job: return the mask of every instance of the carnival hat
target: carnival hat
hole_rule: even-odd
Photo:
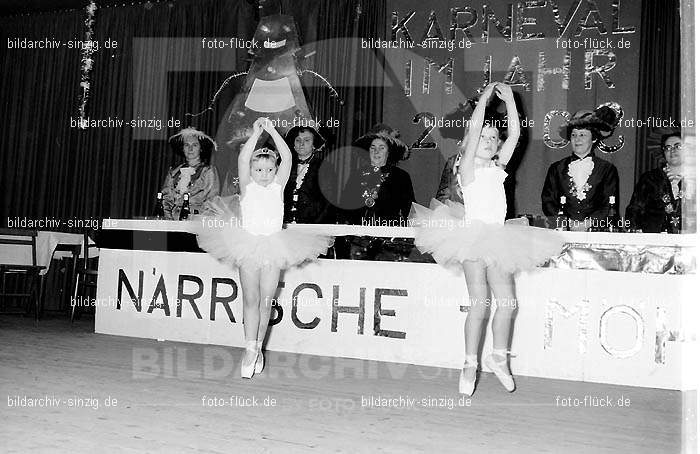
[[[387,124],[383,123],[377,123],[368,130],[367,134],[372,133],[383,133],[391,136],[397,139],[400,138],[400,133],[398,129],[392,127]]]
[[[169,138],[169,143],[172,150],[179,155],[184,155],[183,150],[184,140],[189,137],[195,137],[200,142],[200,155],[203,162],[207,164],[209,163],[212,153],[217,150],[217,144],[212,138],[203,132],[191,126],[181,130],[176,134]]]
[[[319,149],[324,146],[326,142],[325,138],[321,135],[317,127],[313,125],[309,124],[304,126],[295,126],[290,129],[285,136],[285,140],[288,144],[291,149],[293,149],[295,140],[299,133],[303,130],[310,130],[313,135],[313,145],[314,149]]]
[[[195,128],[190,126],[181,130],[181,131],[174,135],[169,138],[169,143],[173,146],[178,146],[182,144],[187,137],[195,137],[202,142],[208,142],[212,146],[213,150],[217,150],[217,145],[215,141],[209,136],[203,132]]]
[[[570,140],[573,129],[584,129],[591,130],[594,134],[594,139],[604,139],[610,137],[614,131],[622,117],[622,110],[618,103],[610,102],[599,106],[594,110],[578,110],[569,121],[560,128],[560,135]]]
[[[407,145],[398,139],[398,131],[392,129],[391,131],[396,133],[394,134],[385,132],[387,130],[381,130],[378,132],[369,132],[357,139],[354,143],[355,146],[369,151],[372,143],[375,139],[382,139],[387,145],[389,150],[387,158],[387,161],[395,163],[401,160],[409,158],[409,149]]]

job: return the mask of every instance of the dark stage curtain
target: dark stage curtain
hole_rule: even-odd
[[[121,126],[81,129],[70,125],[77,119],[81,51],[63,46],[53,49],[9,49],[3,44],[0,59],[4,69],[0,75],[0,113],[7,124],[0,138],[0,159],[3,181],[1,215],[3,226],[13,217],[72,219],[77,218],[129,217],[149,215],[168,166],[179,163],[167,146],[167,137],[180,129],[164,124],[170,117],[180,121],[182,126],[192,125],[214,135],[223,114],[239,88],[235,81],[224,88],[211,110],[195,118],[184,115],[204,110],[223,81],[231,74],[247,70],[249,63],[246,49],[202,52],[202,37],[250,39],[257,25],[256,6],[245,0],[179,0],[175,2],[151,3],[99,8],[96,15],[94,39],[99,43],[91,76],[91,90],[86,112],[89,119],[136,120],[161,120],[160,131],[147,124],[142,127]],[[341,126],[334,131],[337,144],[346,144],[381,118],[381,87],[365,81],[378,79],[382,70],[369,51],[361,51],[340,37],[373,35],[384,32],[384,6],[368,0],[338,0],[318,2],[290,0],[281,2],[281,12],[295,17],[303,43],[330,42],[336,52],[319,52],[310,59],[312,69],[327,78],[340,92],[346,103],[342,106],[330,98],[327,89],[316,82],[308,91],[310,106],[317,118],[337,118]],[[0,18],[0,38],[4,44],[9,39],[80,41],[84,38],[84,10]],[[116,41],[116,48],[103,48],[106,40]],[[340,154],[332,159],[334,166],[343,166]],[[67,221],[58,229],[70,230]]]
[[[640,57],[638,107],[637,118],[643,121],[650,117],[666,119],[670,117],[680,122],[681,71],[680,60],[680,24],[679,1],[675,0],[664,2],[645,0],[642,7],[642,24],[640,32]],[[638,129],[636,149],[635,181],[645,172],[657,167],[662,156],[659,145],[660,135],[644,125]]]
[[[58,229],[71,230],[67,221],[78,218],[128,217],[151,214],[154,196],[161,184],[167,168],[178,161],[169,150],[165,139],[178,128],[119,126],[82,129],[76,128],[80,74],[80,51],[62,46],[57,49],[9,50],[2,55],[3,70],[0,111],[9,124],[9,134],[3,134],[1,151],[4,179],[2,212],[3,224],[7,217],[56,218],[66,222]],[[95,17],[94,39],[101,47],[92,55],[95,61],[91,79],[91,90],[86,112],[87,118],[121,120],[154,119],[154,112],[162,122],[171,117],[209,132],[218,122],[214,115],[205,115],[192,121],[184,113],[200,111],[226,75],[217,65],[218,61],[192,61],[202,37],[251,36],[255,26],[252,6],[241,0],[180,0],[176,3],[107,7],[99,8]],[[47,37],[65,42],[84,40],[84,10],[0,18],[3,41],[15,37],[39,40]],[[246,69],[245,51],[240,50],[226,66],[227,71]],[[158,98],[165,101],[165,109],[151,111]],[[107,39],[116,42],[116,48],[104,48]],[[163,80],[154,77],[163,74],[163,67],[168,69]]]
[[[319,73],[324,74],[338,87],[343,104],[339,100],[329,97],[327,90],[315,90],[310,97],[311,104],[317,109],[317,116],[322,120],[336,119],[339,125],[329,131],[337,152],[329,154],[328,159],[332,166],[335,185],[335,194],[328,194],[337,202],[346,180],[359,163],[357,153],[362,151],[350,149],[351,143],[374,125],[382,120],[383,104],[384,58],[382,53],[361,48],[361,39],[386,39],[386,3],[372,0],[337,0],[322,3],[320,13],[324,20],[319,26],[319,48],[323,50],[317,61]]]
[[[69,128],[69,119],[77,108],[78,85],[80,81],[80,57],[78,52],[67,47],[31,50],[10,48],[9,40],[19,39],[68,41],[80,38],[83,28],[83,16],[74,12],[0,18],[0,37],[2,41],[0,63],[4,69],[0,73],[0,115],[4,120],[4,129],[0,137],[0,165],[2,169],[2,203],[0,207],[3,226],[8,225],[7,216],[53,216],[72,213],[69,205],[75,203],[72,182],[75,177],[73,169],[76,158],[77,135]]]
[[[280,11],[294,16],[298,27],[302,49],[298,55],[301,68],[311,70],[328,80],[340,95],[334,98],[324,82],[307,72],[303,74],[302,81],[312,115],[324,122],[335,120],[336,127],[329,123],[322,131],[328,140],[328,153],[321,178],[333,179],[326,186],[334,192],[325,195],[334,202],[338,202],[340,193],[349,175],[359,164],[359,156],[363,151],[350,149],[351,143],[374,125],[382,120],[383,107],[384,58],[381,52],[361,48],[361,39],[386,39],[386,2],[373,0],[331,0],[316,2],[293,0],[281,0],[278,4],[269,6],[269,14]],[[305,13],[299,14],[299,7],[306,8]],[[305,59],[304,55],[312,55]]]

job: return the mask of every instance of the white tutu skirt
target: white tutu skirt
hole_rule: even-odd
[[[507,272],[513,272],[532,269],[544,263],[550,258],[560,254],[565,241],[556,231],[523,225],[511,224],[489,224],[476,220],[464,221],[464,205],[450,201],[446,205],[433,198],[429,208],[413,203],[410,219],[416,230],[415,245],[421,253],[430,253],[436,262],[448,268],[460,267],[464,261],[480,261],[489,266],[495,266]]]
[[[193,232],[197,234],[198,246],[221,262],[233,267],[244,267],[248,269],[276,268],[285,269],[307,261],[317,259],[319,255],[326,253],[328,248],[333,245],[333,237],[308,231],[303,232],[284,229],[269,235],[256,235],[242,229],[239,195],[224,198],[218,197],[207,203],[206,215],[193,218]]]

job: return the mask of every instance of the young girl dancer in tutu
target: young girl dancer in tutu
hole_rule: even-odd
[[[317,234],[282,229],[283,212],[283,190],[289,177],[292,163],[292,155],[285,141],[266,118],[259,118],[253,125],[253,133],[242,148],[238,160],[238,169],[241,192],[240,199],[230,204],[225,203],[219,198],[212,203],[211,209],[220,215],[214,219],[203,218],[197,233],[199,246],[222,262],[238,268],[242,287],[243,305],[243,317],[246,348],[241,364],[241,377],[248,378],[262,371],[264,364],[262,347],[269,323],[271,307],[278,285],[281,270],[317,257],[328,249],[332,242],[330,237]],[[263,130],[270,134],[278,151],[266,148],[254,149]]]
[[[415,244],[421,252],[431,253],[436,261],[445,266],[460,266],[463,270],[470,298],[470,308],[465,324],[465,340],[466,360],[459,379],[459,392],[471,396],[475,388],[478,364],[478,349],[483,333],[484,324],[488,319],[490,306],[496,306],[492,327],[493,339],[492,354],[483,359],[509,393],[515,390],[515,385],[508,364],[507,356],[516,304],[513,272],[533,268],[550,257],[560,253],[563,241],[551,231],[522,225],[504,224],[506,213],[506,199],[503,183],[507,175],[503,169],[513,154],[520,135],[519,119],[511,88],[501,83],[492,83],[486,87],[474,110],[462,144],[463,153],[459,167],[459,179],[464,199],[464,205],[448,201],[446,205],[436,200],[432,200],[430,210],[415,204],[412,219],[416,228]],[[508,123],[508,137],[500,142],[498,126],[484,121],[486,107],[493,94],[506,103]]]

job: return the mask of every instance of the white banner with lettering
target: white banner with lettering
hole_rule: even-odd
[[[541,269],[517,277],[518,313],[513,334],[511,366],[514,374],[540,377],[672,389],[689,389],[698,366],[681,358],[697,358],[697,344],[690,320],[697,319],[697,306],[690,303],[688,295],[693,276],[657,275],[634,273]],[[323,260],[284,272],[267,346],[267,350],[355,358],[460,369],[464,360],[463,327],[469,302],[463,277],[433,264]],[[243,347],[241,288],[237,273],[204,254],[114,250],[101,250],[95,329],[99,333],[197,343]],[[486,330],[485,352],[490,352],[490,330]]]

